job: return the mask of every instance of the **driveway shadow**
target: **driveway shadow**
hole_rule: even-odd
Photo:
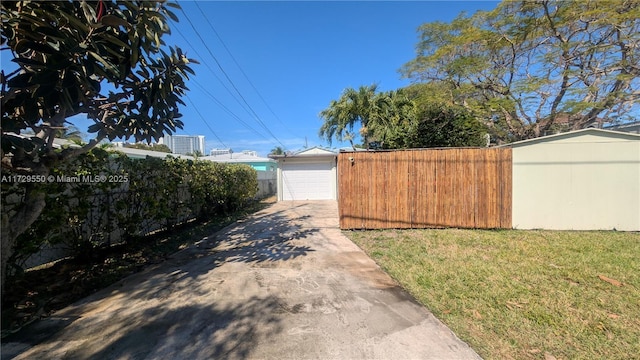
[[[153,299],[161,300],[181,291],[187,291],[193,296],[206,296],[211,289],[202,287],[203,277],[215,269],[227,263],[249,263],[258,266],[271,266],[278,262],[282,262],[302,257],[316,250],[304,244],[306,238],[320,231],[318,228],[305,228],[303,222],[309,216],[301,216],[291,219],[281,212],[275,212],[241,221],[203,239],[195,244],[174,254],[166,261],[142,273],[136,274],[113,285],[121,288],[119,292],[125,291],[128,298],[148,300]]]
[[[305,238],[317,233],[320,229],[303,226],[308,215],[291,219],[282,211],[271,213],[267,212],[228,227],[171,256],[168,260],[118,282],[108,288],[88,297],[50,317],[28,326],[9,340],[19,345],[14,353],[2,353],[2,359],[21,358],[117,359],[159,358],[203,359],[216,358],[237,359],[246,358],[262,338],[281,331],[278,314],[286,311],[275,296],[241,298],[231,307],[228,301],[217,303],[215,293],[227,275],[218,275],[211,278],[206,277],[211,271],[227,263],[273,263],[286,261],[305,256],[314,250],[305,243]],[[51,356],[63,348],[62,344],[75,344],[57,356]]]
[[[225,307],[205,304],[191,304],[171,308],[161,307],[151,307],[132,315],[115,313],[107,317],[94,316],[83,321],[74,332],[56,334],[36,348],[28,350],[21,354],[13,354],[20,359],[53,358],[78,359],[142,359],[146,358],[167,359],[244,359],[250,356],[254,347],[269,336],[280,333],[282,329],[278,316],[283,311],[276,298],[270,296],[263,298],[253,297],[237,305]]]
[[[300,241],[318,232],[318,228],[304,228],[302,223],[308,216],[290,219],[281,214],[267,215],[246,223],[237,225],[229,231],[222,233],[216,244],[220,250],[212,254],[216,259],[217,264],[228,262],[269,262],[284,261],[303,256],[314,250],[309,245],[303,245],[304,241]]]
[[[306,255],[315,250],[305,243],[305,239],[319,232],[318,228],[304,226],[304,221],[309,217],[308,215],[290,218],[280,211],[275,213],[263,215],[251,218],[245,221],[241,221],[203,239],[192,246],[173,255],[165,265],[173,266],[171,271],[181,270],[184,276],[197,277],[225,263],[267,263],[291,260]],[[209,260],[208,265],[203,267],[201,262],[191,263],[194,259]]]

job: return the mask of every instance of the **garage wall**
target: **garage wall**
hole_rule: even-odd
[[[278,201],[304,200],[337,200],[337,180],[336,159],[335,154],[331,156],[295,157],[279,159],[278,174]]]
[[[514,228],[524,229],[590,230],[611,229],[630,231],[640,231],[640,136],[627,134],[617,134],[595,130],[550,137],[513,145],[513,201],[512,216]]]

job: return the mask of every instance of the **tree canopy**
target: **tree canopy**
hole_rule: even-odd
[[[178,5],[157,1],[100,2],[49,1],[45,2],[2,2],[2,46],[10,51],[17,69],[8,73],[2,72],[2,167],[21,172],[47,172],[44,160],[55,161],[86,151],[105,138],[133,137],[137,141],[151,141],[182,127],[178,106],[184,104],[180,98],[187,89],[184,81],[192,71],[188,65],[189,61],[179,48],[165,47],[161,36],[169,33],[168,18],[178,19],[167,7]],[[82,113],[95,122],[87,129],[93,136],[92,141],[81,149],[54,153],[52,144],[57,130],[65,128],[69,117]],[[28,129],[36,135],[28,137],[19,136]]]
[[[363,140],[363,146],[369,148],[371,139],[374,144],[384,143],[389,136],[390,140],[398,134],[394,133],[400,124],[412,118],[411,111],[413,105],[401,91],[378,92],[376,84],[367,86],[361,86],[357,89],[349,88],[345,89],[338,100],[332,100],[327,108],[321,112],[320,116],[324,121],[319,131],[319,135],[331,143],[334,138],[339,141],[348,140],[355,149],[354,139],[357,135],[354,130],[356,125],[360,125],[359,134]]]
[[[285,153],[284,149],[282,147],[278,146],[270,150],[269,155],[284,155]]]
[[[405,138],[406,147],[413,148],[448,147],[480,147],[488,145],[488,133],[485,125],[472,115],[470,111],[461,106],[453,105],[429,104],[422,108],[418,112],[418,117],[413,126],[407,130]]]
[[[339,99],[331,101],[329,107],[319,114],[325,120],[318,133],[330,142],[334,138],[339,141],[349,140],[354,148],[355,127],[360,126],[358,131],[366,148],[400,149],[404,148],[486,146],[487,128],[474,113],[461,106],[448,102],[439,95],[440,89],[429,84],[417,84],[404,88],[379,93],[376,86],[362,86],[357,90],[350,88],[345,89]]]
[[[463,13],[450,23],[440,22],[425,23],[419,28],[420,40],[417,45],[417,57],[403,66],[400,71],[404,77],[417,81],[440,84],[443,90],[442,95],[450,101],[484,117],[491,126],[500,127],[505,138],[520,139],[539,136],[555,126],[563,125],[567,130],[582,128],[595,123],[626,121],[629,115],[638,111],[637,101],[640,96],[640,2],[636,0],[606,1],[562,1],[542,0],[521,2],[505,1],[492,11],[481,11],[469,16]]]
[[[454,104],[442,96],[443,90],[441,85],[430,83],[423,83],[409,86],[403,89],[407,96],[415,105],[414,115],[415,119],[410,122],[410,126],[400,131],[403,135],[404,147],[411,148],[483,146],[487,146],[487,136],[491,135],[495,136],[495,131],[487,127],[476,114],[462,106]]]
[[[69,160],[92,149],[103,139],[128,138],[149,142],[182,127],[179,106],[185,105],[180,98],[188,90],[184,82],[193,72],[188,64],[196,61],[187,58],[180,48],[166,46],[162,37],[170,32],[168,19],[179,20],[168,8],[179,8],[176,4],[160,1],[102,1],[90,2],[84,1],[1,1],[0,8],[2,23],[1,42],[3,51],[11,54],[15,71],[4,65],[0,73],[2,124],[2,169],[16,174],[46,176],[57,163]],[[4,285],[6,257],[10,256],[16,237],[35,221],[45,205],[45,195],[35,183],[22,184],[22,201],[16,207],[2,213],[2,281]],[[54,138],[74,126],[69,117],[83,113],[94,123],[86,130],[92,135],[89,142],[79,147],[54,148]]]

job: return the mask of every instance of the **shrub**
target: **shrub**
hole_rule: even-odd
[[[230,213],[238,210],[257,194],[257,172],[247,165],[214,163],[200,160],[187,160],[169,157],[163,160],[158,158],[132,159],[120,153],[109,152],[96,148],[72,162],[59,166],[52,171],[55,181],[37,183],[39,190],[47,193],[47,205],[37,221],[19,237],[15,254],[10,261],[16,269],[27,257],[39,251],[43,246],[60,245],[71,251],[72,256],[90,256],[97,247],[109,247],[115,242],[122,243],[158,230],[170,229],[186,221]],[[2,182],[2,201],[3,211],[10,211],[24,194],[24,187],[19,183]],[[80,181],[64,181],[75,179]],[[98,181],[82,181],[89,179]]]

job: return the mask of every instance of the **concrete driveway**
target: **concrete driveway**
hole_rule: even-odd
[[[337,203],[333,201],[311,201],[307,202],[280,202],[203,240],[196,245],[175,254],[170,260],[127,278],[35,324],[24,341],[3,344],[2,358],[33,359],[315,359],[478,359],[478,355],[406,293],[352,242],[342,235],[338,227]]]

